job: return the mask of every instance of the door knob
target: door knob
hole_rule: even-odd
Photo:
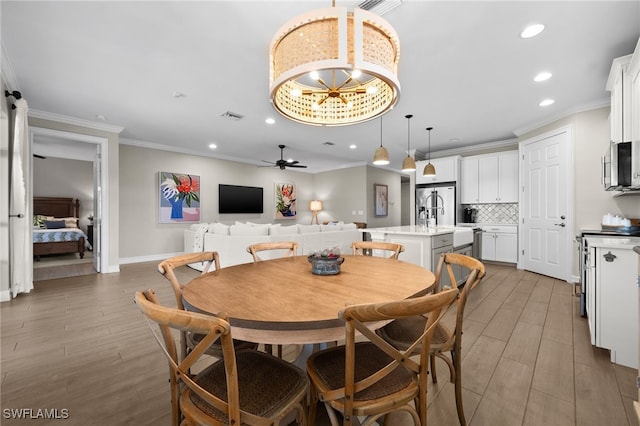
[[[565,223],[561,223],[557,224],[553,224],[556,226],[564,227],[566,226]]]

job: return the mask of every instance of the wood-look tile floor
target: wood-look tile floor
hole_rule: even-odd
[[[1,332],[1,424],[130,425],[170,425],[168,366],[144,320],[132,301],[133,292],[151,287],[155,289],[163,303],[174,306],[175,302],[167,281],[156,272],[156,262],[121,266],[120,273],[91,275],[37,282],[34,292],[0,304]],[[594,348],[589,343],[588,325],[578,312],[578,300],[569,284],[507,266],[487,264],[487,277],[471,294],[466,308],[463,343],[463,396],[466,415],[470,425],[510,426],[515,425],[637,425],[632,402],[636,397],[635,370],[610,363],[608,351]],[[430,425],[456,425],[457,421],[452,385],[448,380],[448,369],[438,360],[438,384],[430,384],[428,416]],[[35,418],[39,409],[57,409],[60,415],[68,413],[66,420],[17,420],[9,418],[11,409],[31,409]],[[392,425],[410,424],[404,419],[394,417]],[[320,409],[319,425],[329,424]],[[288,348],[290,357],[295,356],[294,348]],[[454,319],[449,315],[444,320],[450,322]]]

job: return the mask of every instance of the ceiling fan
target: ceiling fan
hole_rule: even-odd
[[[263,160],[262,161],[273,165],[273,167],[279,167],[281,171],[286,169],[286,167],[301,168],[305,168],[308,166],[298,164],[300,161],[291,161],[285,160],[283,156],[283,151],[286,145],[278,145],[281,151],[281,158],[275,162]],[[262,167],[267,167],[266,165]]]

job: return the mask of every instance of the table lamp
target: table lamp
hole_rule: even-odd
[[[315,219],[315,224],[319,224],[318,219],[318,212],[322,210],[322,202],[318,200],[311,200],[310,203],[309,207],[312,214],[311,224],[313,224]]]

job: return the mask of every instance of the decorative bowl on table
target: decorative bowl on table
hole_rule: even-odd
[[[313,252],[308,256],[308,260],[311,265],[311,273],[318,275],[335,275],[340,273],[340,266],[345,260],[340,254],[339,249],[335,248],[333,249],[326,249],[319,252]]]

